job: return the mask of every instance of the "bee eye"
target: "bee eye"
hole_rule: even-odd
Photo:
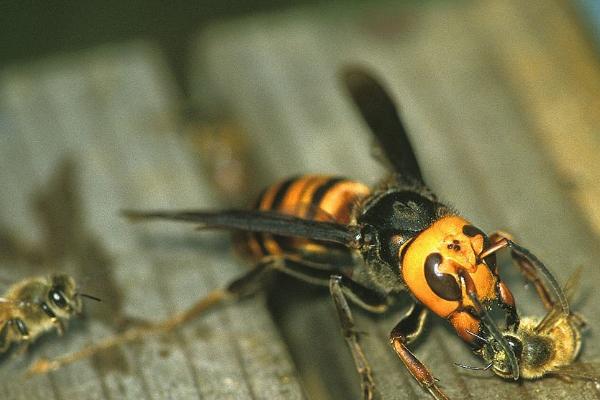
[[[511,349],[514,353],[517,358],[517,359],[521,359],[522,354],[523,350],[523,346],[522,342],[518,338],[511,336],[505,336],[505,338]]]
[[[68,305],[66,300],[63,294],[60,290],[56,289],[52,289],[49,293],[49,299],[58,307],[62,309],[66,308]]]

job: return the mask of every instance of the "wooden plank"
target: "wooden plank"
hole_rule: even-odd
[[[544,105],[521,107],[531,85],[529,62],[553,73],[543,85],[546,91],[555,89],[565,97],[553,114],[571,113],[570,121],[593,119],[597,109],[577,98],[584,78],[575,72],[559,82],[552,80],[566,68],[556,61],[560,49],[580,52],[585,38],[571,30],[569,38],[548,27],[562,26],[567,19],[561,2],[503,2],[486,1],[402,6],[382,6],[346,10],[301,10],[282,15],[256,17],[215,26],[201,35],[196,52],[197,102],[202,105],[218,97],[248,130],[262,168],[273,172],[255,178],[258,182],[304,172],[340,173],[371,182],[382,170],[368,157],[369,135],[336,82],[336,72],[344,63],[366,63],[378,72],[400,103],[428,181],[435,190],[485,230],[503,229],[514,232],[519,240],[546,261],[563,283],[577,265],[592,266],[598,257],[597,237],[565,188],[556,163],[546,146],[561,148],[563,142],[540,141],[531,122],[539,119],[559,136],[561,119],[540,117]],[[316,398],[358,398],[358,384],[325,294],[319,300],[312,290],[302,287],[309,294],[290,296],[289,288],[275,295],[275,314],[308,389]],[[552,378],[516,385],[497,378],[479,379],[482,375],[458,370],[452,362],[465,362],[477,365],[477,361],[442,322],[438,320],[416,351],[440,379],[451,398],[568,398],[575,392],[585,399],[599,397],[593,384],[582,382],[568,384]],[[376,320],[359,314],[359,329],[367,332],[363,339],[383,399],[428,398],[413,382],[387,345],[387,334],[399,315]],[[598,298],[591,295],[600,270],[586,267],[586,279],[578,293],[583,297],[573,305],[596,327]],[[502,270],[516,292],[522,314],[542,313],[532,290],[523,288],[519,277],[506,260]],[[582,361],[597,361],[599,345],[587,335]],[[577,129],[568,133],[577,137],[583,147],[594,146],[595,139]],[[593,71],[589,59],[579,58],[576,71]],[[596,171],[592,160],[579,167],[567,160],[572,169]],[[524,58],[515,55],[521,47],[536,53]],[[551,49],[553,41],[560,41],[562,47]]]
[[[175,135],[177,96],[155,50],[135,44],[0,72],[1,233],[20,238],[8,252],[1,251],[2,277],[14,280],[49,270],[49,262],[78,276],[87,290],[106,299],[103,305],[88,304],[88,320],[74,322],[65,338],[48,335],[25,359],[6,357],[0,365],[0,397],[12,399],[61,398],[303,398],[288,352],[292,352],[308,393],[318,399],[357,397],[358,383],[326,293],[303,287],[305,294],[292,292],[285,282],[271,296],[271,308],[289,347],[285,348],[260,298],[215,312],[167,338],[150,340],[24,383],[21,376],[29,361],[37,356],[63,354],[114,331],[117,317],[157,319],[194,301],[199,295],[223,284],[241,270],[228,255],[223,236],[195,235],[186,228],[160,225],[130,227],[117,218],[115,210],[124,207],[161,206],[218,206],[213,190]],[[595,135],[597,73],[587,46],[560,2],[486,2],[372,7],[344,11],[300,10],[289,14],[248,19],[212,29],[202,37],[197,51],[199,72],[194,80],[213,103],[220,98],[248,131],[260,165],[249,169],[256,188],[272,179],[300,172],[343,173],[372,183],[383,171],[369,156],[370,137],[334,78],[338,67],[347,61],[368,63],[382,76],[402,105],[429,182],[441,194],[485,229],[506,228],[547,261],[563,282],[575,265],[595,265],[598,223],[586,217],[595,213],[596,169]],[[552,379],[518,385],[456,369],[451,362],[478,363],[442,322],[437,320],[417,349],[453,398],[567,398],[575,391],[584,399],[598,397],[591,384],[568,384]],[[387,345],[388,331],[398,319],[398,312],[376,319],[358,312],[359,326],[369,334],[363,339],[383,398],[427,398],[411,379]],[[588,267],[577,307],[594,327],[600,323],[593,291],[600,271]],[[526,313],[540,312],[530,290],[521,290],[518,275],[504,267],[518,293],[519,306]],[[596,361],[600,348],[588,333],[582,360]],[[565,130],[578,139],[563,142]],[[577,183],[565,190],[565,180]]]
[[[583,22],[585,22],[586,33],[590,35],[595,42],[596,47],[600,46],[600,4],[593,0],[577,0],[572,4],[566,3],[571,8],[575,8],[578,15]]]
[[[225,235],[201,241],[188,229],[179,227],[131,226],[119,217],[118,210],[127,207],[178,207],[216,204],[206,180],[198,175],[193,158],[185,151],[182,140],[175,135],[177,94],[157,50],[144,44],[134,43],[5,70],[0,73],[0,149],[2,161],[1,225],[3,233],[10,234],[42,254],[40,264],[10,252],[2,258],[2,277],[14,281],[29,275],[61,270],[74,274],[86,291],[104,299],[102,304],[86,304],[88,319],[74,322],[65,338],[50,334],[33,347],[27,358],[6,358],[0,366],[0,394],[9,399],[86,398],[92,399],[187,398],[303,398],[293,367],[260,297],[220,309],[167,337],[155,337],[67,367],[56,372],[25,381],[23,375],[29,362],[43,355],[54,356],[73,351],[115,331],[120,319],[158,320],[180,310],[243,271],[228,255]]]
[[[513,30],[491,21],[481,28],[489,35],[505,35],[510,38],[519,35],[520,41],[508,40],[498,47],[500,65],[509,85],[521,107],[525,108],[530,128],[539,138],[539,145],[546,149],[566,187],[566,192],[585,214],[596,234],[600,233],[600,208],[595,200],[600,194],[600,184],[596,174],[599,164],[600,141],[597,134],[600,121],[599,103],[600,99],[600,76],[598,58],[591,44],[582,37],[581,29],[570,16],[567,4],[559,4],[563,12],[549,13],[541,3],[535,3],[515,20]],[[532,23],[539,14],[547,21],[546,29],[540,29],[538,25]],[[526,83],[526,90],[513,90],[518,83]],[[505,8],[500,5],[496,8],[498,13],[507,13]]]

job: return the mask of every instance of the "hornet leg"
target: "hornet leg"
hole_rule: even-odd
[[[554,306],[555,302],[551,294],[551,291],[544,280],[540,276],[537,269],[528,258],[522,256],[511,250],[511,256],[514,262],[516,263],[524,277],[533,285],[545,308],[550,311]],[[494,245],[499,243],[506,239],[512,240],[511,235],[501,231],[496,231],[489,235],[491,243]]]
[[[342,332],[350,350],[358,373],[361,378],[361,387],[364,400],[373,400],[375,386],[372,374],[371,369],[361,346],[360,346],[358,334],[350,308],[346,299],[345,292],[348,292],[355,302],[362,305],[367,304],[372,308],[383,310],[388,307],[382,298],[373,292],[340,275],[332,275],[329,282],[330,293],[334,302],[342,328]],[[358,287],[362,290],[357,291]]]
[[[418,303],[414,303],[412,307],[408,312],[393,329],[390,334],[390,341],[392,346],[406,367],[418,383],[436,400],[448,400],[448,398],[437,385],[437,380],[425,366],[406,346],[417,337],[421,333],[425,323],[428,312],[424,306]]]
[[[29,369],[29,374],[41,374],[58,369],[64,366],[92,356],[98,353],[119,345],[138,340],[153,334],[167,333],[186,323],[225,301],[238,299],[245,296],[253,294],[259,290],[264,276],[271,271],[276,270],[306,281],[315,284],[327,285],[333,269],[307,264],[300,260],[289,259],[281,256],[268,256],[259,261],[252,269],[230,283],[223,289],[217,289],[212,291],[184,311],[180,312],[165,320],[150,324],[131,328],[121,333],[106,338],[98,343],[88,346],[77,352],[65,355],[51,360],[47,359],[41,359],[35,362]]]

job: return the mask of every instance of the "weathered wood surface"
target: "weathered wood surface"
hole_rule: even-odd
[[[573,306],[587,318],[591,328],[586,334],[582,361],[597,362],[600,354],[595,328],[600,324],[595,286],[600,280],[597,220],[592,216],[598,212],[598,153],[598,63],[568,6],[562,1],[464,2],[348,10],[300,11],[277,17],[269,16],[218,26],[204,33],[198,46],[197,91],[199,104],[207,106],[218,97],[206,97],[207,87],[214,87],[225,106],[232,110],[249,132],[268,180],[302,172],[324,171],[374,182],[382,170],[369,156],[369,135],[338,83],[336,73],[345,63],[362,63],[372,68],[384,80],[400,103],[427,179],[435,190],[485,230],[506,229],[549,264],[562,283],[577,266],[584,266],[585,277]],[[298,300],[285,291],[273,300],[275,314],[310,393],[316,398],[346,398],[358,396],[358,383],[338,332],[335,315],[325,296],[318,301],[312,292]],[[590,383],[579,382],[568,384],[554,378],[516,385],[482,373],[459,370],[452,362],[478,363],[442,321],[435,321],[416,351],[433,370],[451,398],[571,398],[574,392],[586,399],[599,398],[599,391]],[[360,314],[358,328],[367,332],[363,339],[383,399],[426,398],[388,347],[387,334],[399,317],[395,314],[377,321]],[[516,292],[522,314],[542,313],[531,288],[526,290],[506,258],[502,271]]]
[[[120,209],[128,207],[168,207],[215,206],[210,187],[196,172],[195,162],[176,133],[177,96],[157,50],[138,43],[84,54],[71,59],[46,62],[26,68],[5,69],[0,76],[1,226],[3,236],[12,238],[13,247],[3,242],[1,278],[10,281],[58,269],[74,274],[86,292],[102,297],[103,303],[87,304],[87,320],[74,322],[66,336],[60,339],[53,333],[31,348],[27,358],[6,356],[0,366],[0,399],[79,399],[304,398],[293,367],[260,297],[210,313],[201,321],[164,338],[153,338],[68,367],[55,373],[26,380],[22,377],[29,362],[38,357],[58,355],[78,349],[114,331],[119,319],[157,320],[185,307],[242,271],[229,255],[226,236],[198,241],[197,235],[182,227],[132,226],[117,215]]]
[[[358,383],[327,294],[300,285],[300,292],[291,290],[288,282],[269,297],[275,325],[260,296],[213,312],[172,335],[145,341],[42,377],[25,380],[21,376],[32,359],[70,352],[117,329],[119,319],[156,320],[182,308],[243,270],[228,253],[226,236],[191,233],[189,228],[163,224],[128,226],[116,214],[123,207],[209,207],[221,204],[179,135],[179,98],[156,50],[138,43],[0,71],[0,227],[4,246],[0,246],[1,279],[11,281],[57,268],[75,274],[87,292],[103,297],[103,304],[87,304],[88,319],[74,322],[65,338],[48,335],[23,358],[7,356],[0,365],[0,399],[293,398],[338,399],[358,398]],[[577,265],[585,266],[585,278],[573,307],[590,321],[581,360],[594,363],[600,359],[596,329],[600,324],[595,286],[600,282],[598,239],[597,198],[599,161],[597,128],[600,72],[596,60],[566,6],[561,1],[499,2],[489,0],[340,10],[308,9],[281,15],[260,16],[216,26],[200,35],[191,80],[196,86],[197,106],[204,112],[230,110],[245,131],[256,163],[246,168],[252,192],[273,179],[303,172],[339,173],[373,183],[384,171],[370,156],[370,137],[336,80],[339,67],[347,62],[368,64],[381,76],[401,105],[428,182],[440,194],[485,230],[507,229],[546,262],[563,282]],[[549,379],[517,385],[485,374],[458,370],[452,362],[478,363],[443,321],[434,319],[416,351],[441,380],[445,390],[454,399],[569,398],[593,399],[600,397],[593,384]],[[363,339],[383,399],[426,398],[388,346],[387,336],[399,313],[376,319],[357,312],[359,328],[367,332]],[[523,314],[540,313],[538,303],[505,258],[504,275],[508,276]]]

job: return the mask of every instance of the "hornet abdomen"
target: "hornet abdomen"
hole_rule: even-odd
[[[370,189],[365,185],[359,182],[343,178],[323,175],[304,175],[285,180],[268,187],[263,191],[255,203],[254,208],[263,211],[272,211],[310,220],[336,222],[344,224],[350,223],[354,208],[361,199],[370,194]],[[245,255],[253,259],[259,259],[267,255],[297,254],[305,258],[314,255],[320,254],[326,257],[329,252],[349,254],[347,248],[338,245],[299,238],[278,236],[262,233],[241,233],[236,236],[237,246]]]

